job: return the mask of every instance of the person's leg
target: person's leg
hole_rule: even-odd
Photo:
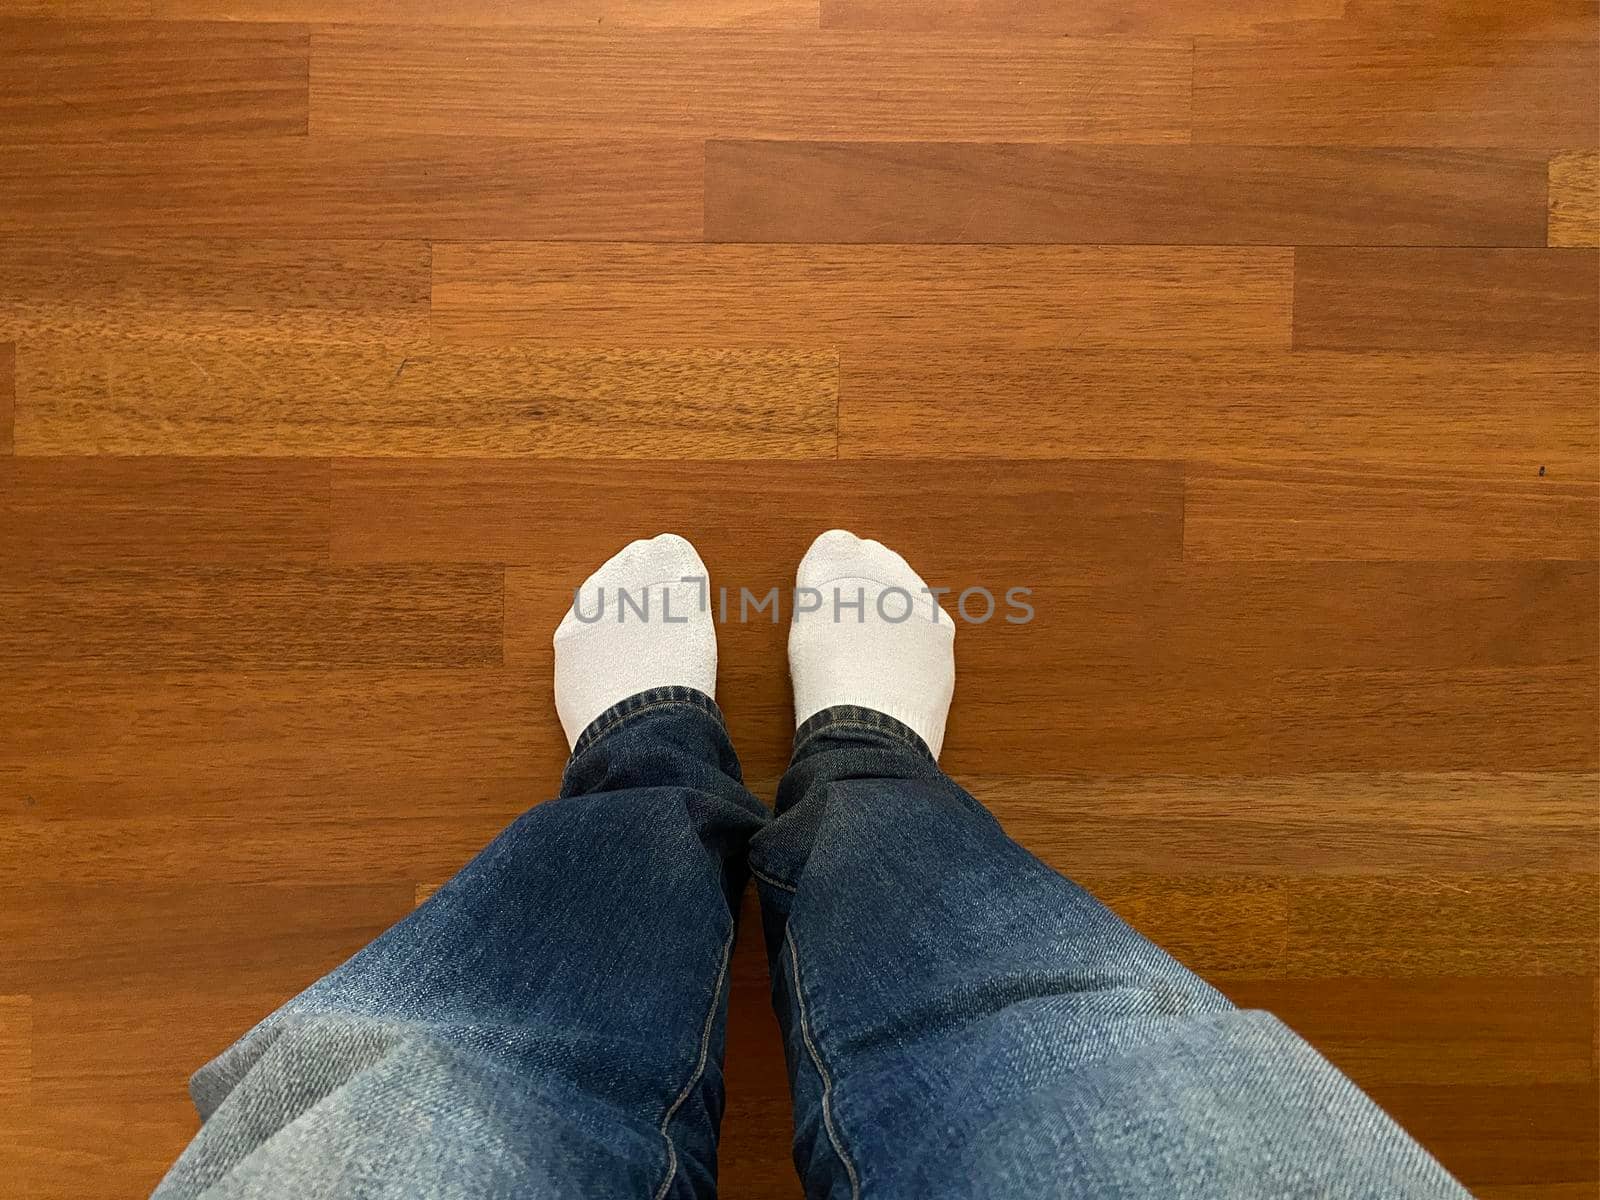
[[[796,690],[828,697],[803,723],[777,802],[778,817],[751,842],[751,867],[761,894],[779,1018],[785,1034],[795,1111],[795,1157],[809,1197],[1042,1196],[1125,1197],[1455,1197],[1465,1195],[1438,1164],[1317,1053],[1268,1014],[1236,1010],[1223,996],[1010,839],[982,806],[940,771],[934,758],[943,723],[918,714],[915,697],[949,693],[943,682],[926,682],[954,663],[928,628],[919,649],[903,634],[877,661],[885,671],[908,659],[922,681],[898,708],[923,724],[918,730],[876,708],[850,704],[821,677],[839,665],[822,643],[832,635],[826,621],[791,635],[806,651],[794,659]],[[857,628],[849,660],[864,661]],[[852,579],[875,574],[870,563],[852,568]]]
[[[205,1125],[156,1192],[164,1200],[182,1197],[711,1196],[715,1189],[715,1137],[723,1100],[721,1064],[729,959],[748,840],[767,812],[746,790],[710,690],[674,680],[708,683],[703,627],[692,631],[693,652],[655,640],[681,636],[682,626],[650,625],[608,683],[593,653],[610,634],[599,622],[580,633],[594,645],[558,645],[558,708],[577,739],[559,797],[527,812],[414,913],[283,1007],[195,1076],[191,1088]],[[585,684],[577,700],[563,685],[581,676]]]

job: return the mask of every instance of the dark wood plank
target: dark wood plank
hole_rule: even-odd
[[[16,358],[16,347],[10,343],[0,343],[0,454],[11,454],[14,450],[14,429],[16,382],[15,376]]]
[[[855,138],[926,138],[1174,142],[1188,137],[1190,46],[1183,40],[938,38],[787,32],[628,30],[552,31],[336,26],[318,32],[312,50],[311,127],[314,133],[477,133],[541,137],[606,135]]]
[[[1373,1097],[1471,1187],[1480,1200],[1580,1200],[1594,1195],[1599,1174],[1596,1142],[1600,1116],[1595,1084],[1485,1085],[1411,1083],[1371,1086]]]
[[[1542,465],[1550,477],[1566,481],[1600,479],[1600,433],[1594,417],[1600,377],[1594,354],[1343,353],[1270,351],[1188,353],[1054,350],[1004,351],[954,347],[906,353],[846,352],[841,357],[839,450],[844,457],[972,457],[1041,458],[1107,456],[1178,457],[1213,461],[1326,467],[1347,459],[1386,465],[1403,474],[1459,471],[1463,464],[1513,477],[1535,476]]]
[[[1296,881],[1289,889],[1289,974],[1304,978],[1354,974],[1388,977],[1594,975],[1597,952],[1593,931],[1597,894],[1597,876],[1591,872],[1395,878],[1321,878]]]
[[[703,152],[701,143],[687,139],[571,140],[472,137],[334,137],[174,137],[106,145],[87,155],[81,147],[46,144],[15,147],[0,160],[0,234],[169,235],[174,232],[215,237],[402,238],[486,237],[540,239],[699,240],[702,221]]]
[[[1275,772],[1422,770],[1593,770],[1600,761],[1600,730],[1593,719],[1600,703],[1600,685],[1592,663],[1570,666],[1415,671],[1399,670],[1297,671],[1277,673],[1271,683],[1270,761]]]
[[[0,335],[65,334],[75,338],[132,334],[171,339],[223,335],[269,340],[345,341],[350,339],[413,342],[428,337],[430,248],[423,242],[312,240],[213,240],[177,237],[122,240],[7,239],[6,270],[0,277]]]
[[[497,667],[501,661],[503,572],[498,566],[325,567],[300,565],[161,568],[57,567],[21,570],[0,565],[0,606],[9,618],[0,630],[0,657],[14,668],[93,667],[157,671],[345,667]]]
[[[1295,348],[1357,350],[1416,349],[1572,351],[1591,354],[1600,342],[1600,253],[1582,249],[1344,249],[1309,247],[1295,251],[1294,340]]]
[[[957,336],[966,344],[994,346],[1170,346],[1176,341],[1213,348],[1286,349],[1291,265],[1289,252],[1280,248],[996,247],[561,246],[520,243],[449,243],[435,248],[432,328],[445,341],[704,346],[834,346],[840,343],[946,345]]]
[[[1531,463],[1519,479],[1503,472],[1407,475],[1382,468],[1236,467],[1190,464],[1186,472],[1184,538],[1186,556],[1197,559],[1258,560],[1371,559],[1388,560],[1597,559],[1600,489],[1595,482],[1540,475]]]
[[[1248,38],[1199,38],[1196,43],[1193,107],[1193,141],[1222,144],[1507,147],[1553,150],[1594,145],[1600,137],[1600,61],[1586,42],[1487,38],[1480,40],[1385,35],[1339,38],[1316,32]]]
[[[1396,772],[1244,778],[964,775],[959,779],[1027,847],[1061,872],[1257,875],[1266,877],[1349,876],[1441,876],[1451,873],[1534,872],[1595,873],[1600,820],[1594,802],[1600,783],[1592,773],[1438,773]]]
[[[749,242],[1117,243],[1198,244],[1544,245],[1547,171],[1542,157],[1529,153],[1278,147],[994,145],[969,142],[875,143],[770,141],[713,141],[706,148],[706,236],[710,241]]]
[[[0,458],[0,561],[13,568],[28,564],[145,564],[163,567],[179,563],[227,563],[257,565],[280,561],[325,562],[329,549],[328,463],[311,460],[282,461],[151,459],[46,459]]]
[[[1522,39],[1536,38],[1593,43],[1600,31],[1600,11],[1592,0],[1524,0],[1512,5],[1493,0],[1345,0],[1343,22],[1348,28],[1369,34],[1393,35],[1427,35],[1459,40]]]
[[[1567,152],[1553,156],[1548,167],[1548,245],[1558,247],[1600,247],[1600,151],[1587,150]]]
[[[17,20],[0,13],[0,40],[7,52],[0,64],[0,143],[133,141],[155,134],[224,133],[262,135],[302,134],[307,130],[310,33],[304,25],[247,23],[50,21]]]
[[[1335,19],[1342,15],[1343,0],[1290,0],[1286,3],[1267,0],[1180,0],[1164,4],[1161,0],[1090,0],[1081,4],[1063,0],[955,0],[935,5],[896,0],[821,0],[821,23],[824,28],[922,33],[972,32],[1060,36],[1117,35],[1165,36],[1204,33],[1245,33],[1286,21]]]
[[[349,456],[413,454],[440,457],[483,455],[583,458],[832,458],[836,450],[837,356],[830,351],[445,348],[422,342],[391,346],[254,341],[232,337],[211,342],[146,339],[31,339],[20,351],[18,443],[22,454]]]
[[[1271,1010],[1343,1069],[1366,1084],[1565,1085],[1593,1083],[1594,979],[1584,977],[1506,975],[1481,978],[1384,978],[1336,977],[1308,980],[1227,981],[1223,989],[1242,1007]]]

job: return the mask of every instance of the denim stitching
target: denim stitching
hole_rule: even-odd
[[[709,1053],[709,1046],[715,1016],[728,971],[735,929],[731,927],[724,944],[720,968],[701,1036],[698,1062],[691,1077],[666,1111],[659,1128],[666,1143],[668,1154],[668,1172],[654,1194],[653,1200],[663,1200],[676,1176],[678,1161],[674,1143],[668,1131],[672,1119],[702,1077]]]
[[[796,886],[783,882],[765,874],[751,866],[750,870],[752,875],[758,880],[781,890],[791,893],[797,893]]]
[[[936,761],[924,740],[901,721],[888,715],[855,706],[838,706],[851,714],[831,717],[825,715],[832,710],[825,709],[807,719],[797,731],[791,757],[799,757],[802,750],[813,738],[841,729],[852,729],[890,736],[929,761]]]
[[[860,1181],[854,1165],[844,1149],[833,1118],[831,1102],[832,1082],[812,1037],[803,993],[796,945],[791,934],[786,931],[785,939],[789,949],[799,1021],[803,1040],[822,1084],[821,1106],[824,1126],[834,1149],[845,1169],[850,1182],[852,1200],[859,1200],[861,1193]]]
[[[675,705],[684,705],[720,717],[714,701],[707,695],[695,689],[679,685],[670,685],[636,694],[619,702],[599,718],[581,733],[572,755],[574,759],[579,758],[601,739],[623,722],[640,713]],[[642,703],[635,703],[642,697],[651,697]]]

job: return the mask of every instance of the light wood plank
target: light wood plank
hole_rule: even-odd
[[[1346,0],[1343,19],[1348,28],[1371,34],[1429,35],[1452,39],[1485,40],[1545,39],[1576,42],[1594,42],[1600,23],[1600,11],[1592,0],[1521,0],[1513,5],[1494,0]]]
[[[0,561],[13,568],[29,564],[146,564],[163,567],[178,563],[229,563],[253,565],[284,561],[325,562],[329,549],[328,464],[311,460],[254,461],[250,460],[204,461],[177,459],[46,459],[0,458]]]
[[[821,23],[824,28],[922,33],[972,32],[1060,36],[1121,35],[1159,36],[1250,32],[1282,22],[1340,18],[1344,0],[1243,0],[1233,3],[1223,0],[1135,0],[1089,0],[1080,4],[1064,0],[959,0],[933,5],[907,0],[821,0]]]
[[[834,346],[839,343],[1008,346],[1168,346],[1176,342],[1215,348],[1286,349],[1292,252],[1279,248],[999,247],[560,246],[505,243],[451,243],[435,248],[432,325],[442,341],[588,345]]]
[[[307,128],[310,33],[304,25],[167,22],[34,21],[0,16],[0,39],[7,51],[0,63],[0,143],[134,141],[156,134],[226,133],[260,135],[302,135]]]
[[[709,240],[736,242],[1128,243],[1205,244],[1544,245],[1545,167],[1542,157],[1528,153],[1277,147],[1083,146],[918,142],[713,141],[706,150],[706,235]]]
[[[1515,40],[1489,37],[1480,40],[1382,35],[1342,38],[1306,33],[1248,38],[1198,38],[1196,45],[1193,108],[1193,141],[1211,143],[1269,145],[1285,144],[1559,149],[1594,145],[1600,138],[1600,63],[1591,44],[1580,41]]]
[[[1560,559],[1591,561],[1600,556],[1600,485],[1548,475],[1541,477],[1531,464],[1519,480],[1500,473],[1407,475],[1378,469],[1231,467],[1191,464],[1186,472],[1184,550],[1186,558],[1234,560],[1425,560]]]
[[[311,53],[311,126],[313,133],[457,133],[462,130],[533,137],[606,135],[758,137],[925,138],[1169,142],[1188,140],[1190,51],[1187,41],[931,38],[792,32],[629,30],[554,31],[335,26],[317,31]]]
[[[1347,459],[1384,464],[1406,472],[1453,472],[1464,464],[1511,476],[1537,475],[1540,465],[1559,480],[1600,479],[1600,433],[1594,416],[1600,376],[1594,354],[1489,354],[1390,352],[1355,355],[1337,352],[1166,353],[1056,350],[1000,351],[962,348],[902,354],[881,351],[844,353],[840,369],[840,454],[846,457],[978,457],[1037,458],[1109,456],[1178,457],[1237,463],[1331,465]]]
[[[24,1147],[31,1131],[28,1127],[34,1110],[33,1081],[33,1023],[32,996],[17,994],[0,996],[0,1168],[22,1198],[32,1196],[32,1168]]]
[[[236,238],[266,237],[418,239],[454,237],[552,239],[699,240],[702,222],[703,152],[701,143],[685,139],[575,140],[457,137],[179,137],[106,145],[87,155],[80,146],[20,145],[0,159],[0,234],[166,235],[174,233]]]
[[[1600,253],[1583,249],[1384,249],[1308,247],[1295,250],[1294,343],[1296,349],[1518,351],[1568,351],[1592,354],[1600,342]]]
[[[269,340],[414,342],[428,337],[430,254],[426,243],[377,241],[153,238],[125,240],[16,239],[6,240],[6,271],[0,277],[0,336],[65,335],[77,338],[132,335],[179,340],[210,334]]]
[[[502,569],[493,565],[329,568],[294,565],[240,567],[19,569],[0,566],[0,606],[9,618],[0,630],[0,656],[14,668],[93,667],[160,671],[345,667],[495,667],[501,662]]]
[[[817,0],[553,0],[530,6],[503,0],[453,0],[447,7],[425,0],[109,0],[113,3],[146,4],[159,19],[193,19],[307,21],[317,23],[396,25],[501,26],[589,29],[599,28],[695,28],[812,29],[818,24]]]
[[[1579,665],[1513,669],[1294,671],[1276,673],[1271,685],[1270,760],[1274,771],[1493,770],[1593,770],[1600,761],[1600,731],[1593,719],[1600,703],[1600,684],[1592,662]]]
[[[1548,245],[1560,247],[1600,247],[1600,151],[1574,151],[1556,155],[1550,161],[1548,169]]]
[[[98,339],[89,345],[60,338],[26,342],[19,367],[19,452],[26,455],[74,454],[324,456],[415,455],[437,457],[485,455],[610,459],[636,457],[726,458],[831,458],[836,450],[837,358],[829,351],[455,350],[423,343],[389,347],[226,341]]]

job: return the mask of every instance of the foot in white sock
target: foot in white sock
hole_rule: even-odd
[[[954,686],[954,623],[926,589],[925,583],[900,555],[875,541],[861,539],[846,531],[834,530],[819,535],[798,566],[796,581],[799,592],[788,644],[797,726],[822,709],[837,705],[855,705],[886,713],[912,728],[938,757]],[[821,606],[803,613],[800,595],[808,607],[816,602],[813,592],[821,594]]]
[[[648,689],[673,685],[691,687],[714,697],[717,661],[715,630],[707,601],[709,586],[706,568],[692,545],[679,535],[663,534],[652,539],[634,541],[602,565],[584,584],[554,635],[556,706],[570,746],[593,720],[621,700]]]

